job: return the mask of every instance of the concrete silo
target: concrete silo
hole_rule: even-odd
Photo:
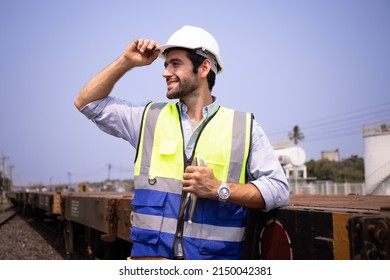
[[[363,127],[364,148],[365,148],[364,154],[365,176],[366,195],[390,195],[390,121]]]

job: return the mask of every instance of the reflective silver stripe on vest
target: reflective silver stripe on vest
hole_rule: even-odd
[[[145,121],[144,136],[143,140],[142,155],[140,170],[140,175],[145,175],[148,179],[149,173],[148,167],[150,166],[150,162],[152,157],[151,154],[153,150],[153,142],[155,129],[160,112],[165,107],[166,103],[153,103],[148,110],[146,118],[152,121]]]
[[[213,225],[196,223],[188,224],[188,222],[185,222],[184,233],[183,235],[186,237],[199,238],[199,239],[220,241],[235,242],[239,242],[243,241],[245,233],[245,227],[222,227]]]
[[[233,121],[232,142],[230,162],[228,176],[228,182],[239,182],[240,178],[241,172],[243,165],[246,161],[244,160],[246,143],[246,113],[240,112],[235,111]],[[244,135],[244,137],[241,136]]]
[[[190,225],[185,221],[184,237],[188,237],[201,239],[208,240],[223,241],[232,242],[240,242],[244,239],[245,231],[245,227],[229,227],[228,232],[226,227],[215,226],[213,225],[193,223]],[[177,221],[176,219],[144,214],[134,213],[134,217],[133,224],[136,224],[139,228],[161,232],[175,234]]]
[[[158,191],[166,192],[181,195],[182,193],[182,182],[181,180],[166,178],[162,178],[156,177],[156,183],[152,185],[149,183],[148,176],[147,176],[143,174],[142,175],[134,177],[134,183],[137,189],[145,189],[154,190],[158,189]]]
[[[135,225],[140,228],[144,229],[173,234],[175,234],[176,230],[177,223],[177,219],[163,217],[161,216],[150,215],[137,213],[134,213],[133,220],[133,225]]]

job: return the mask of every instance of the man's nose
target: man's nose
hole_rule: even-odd
[[[163,72],[162,75],[164,78],[168,78],[168,77],[172,76],[172,74],[169,70],[168,67],[166,67]]]

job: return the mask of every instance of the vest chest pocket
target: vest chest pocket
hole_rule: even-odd
[[[153,150],[152,161],[151,159],[149,174],[158,177],[170,178],[181,179],[183,170],[183,151],[178,151],[180,145],[178,140],[166,139],[162,139],[158,144]]]
[[[167,140],[163,140],[160,144],[159,151],[160,155],[171,155],[175,154],[176,151],[178,147],[179,142],[177,140],[173,140],[165,139]]]
[[[164,204],[166,200],[167,194],[162,192],[159,192],[151,190],[140,189],[135,191],[134,199],[133,199],[132,203],[134,206],[134,219],[132,225],[132,230],[130,238],[135,241],[154,244],[158,243],[163,222]]]

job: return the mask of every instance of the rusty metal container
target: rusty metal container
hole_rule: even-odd
[[[131,204],[132,198],[133,200],[133,196],[134,195],[130,194],[128,196],[124,196],[117,200],[116,202],[115,213],[117,217],[117,237],[126,241],[130,241],[130,237],[132,222],[133,212],[134,208]]]
[[[108,193],[72,193],[66,194],[64,201],[64,216],[66,220],[72,221],[97,230],[102,233],[101,239],[106,242],[113,242],[116,237],[129,241],[131,221],[130,222],[132,210],[130,204],[132,198],[132,194]]]
[[[29,194],[32,198],[32,202],[34,206],[35,207],[45,211],[49,214],[53,214],[57,215],[61,214],[61,196],[59,193],[49,192],[37,192],[35,193],[29,193]],[[35,196],[35,198],[32,197]]]

